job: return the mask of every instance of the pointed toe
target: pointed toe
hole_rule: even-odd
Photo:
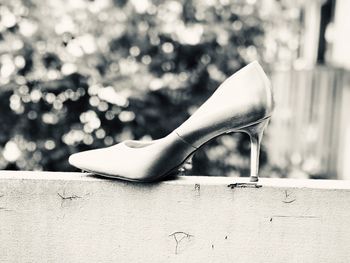
[[[104,148],[106,149],[101,149],[89,150],[77,153],[71,155],[68,160],[70,164],[71,165],[75,167],[84,171],[96,173],[101,174],[107,174],[109,170],[109,166],[113,163],[111,156],[113,156],[110,152],[110,148]]]
[[[86,168],[85,162],[83,157],[83,153],[75,153],[70,156],[68,160],[70,165],[71,165],[77,168],[84,170],[84,168]]]
[[[68,161],[70,165],[77,167],[78,161],[77,162],[78,157],[78,154],[72,154],[71,156],[70,154]]]

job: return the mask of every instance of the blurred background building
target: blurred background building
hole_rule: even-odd
[[[344,178],[350,177],[350,164],[345,161],[350,158],[350,128],[347,119],[350,112],[350,52],[348,48],[350,37],[350,3],[346,0],[312,0],[308,1],[266,0],[56,0],[2,0],[0,7],[0,103],[0,169],[73,171],[67,160],[69,155],[78,151],[112,145],[126,139],[150,140],[162,137],[173,130],[205,101],[225,78],[253,60],[259,60],[272,78],[276,102],[276,110],[263,142],[261,158],[262,174],[269,177]],[[249,175],[249,138],[243,134],[234,134],[221,137],[211,142],[198,152],[183,173],[208,175],[245,176]]]

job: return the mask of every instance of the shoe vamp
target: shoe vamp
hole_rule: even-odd
[[[84,157],[86,165],[85,169],[97,173],[127,178],[136,180],[140,180],[153,177],[157,177],[168,171],[178,165],[187,153],[186,151],[179,154],[178,147],[171,147],[160,142],[149,145],[148,147],[138,148],[130,148],[123,143],[107,148],[88,151],[84,153]]]

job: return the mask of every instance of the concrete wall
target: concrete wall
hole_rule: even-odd
[[[265,179],[261,181],[262,188],[227,187],[230,184],[242,180],[220,177],[181,177],[176,180],[144,185],[96,178],[86,174],[72,173],[14,172],[2,171],[0,175],[0,262],[246,262],[350,262],[350,181],[323,181],[276,179]]]

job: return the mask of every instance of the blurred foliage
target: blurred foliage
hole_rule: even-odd
[[[189,0],[172,1],[168,0],[77,0],[71,1],[5,0],[0,7],[0,115],[2,128],[0,132],[0,169],[9,169],[67,171],[74,170],[67,162],[69,154],[83,150],[108,146],[126,139],[140,139],[147,140],[159,138],[169,133],[186,119],[198,106],[202,104],[225,78],[255,58],[267,62],[272,61],[277,52],[265,47],[274,41],[273,48],[277,50],[273,34],[265,34],[264,27],[268,27],[271,20],[259,1]],[[217,175],[247,175],[249,168],[249,139],[241,133],[213,140],[193,157],[193,168],[189,173]],[[263,148],[261,161],[263,165],[267,163],[267,155]]]

